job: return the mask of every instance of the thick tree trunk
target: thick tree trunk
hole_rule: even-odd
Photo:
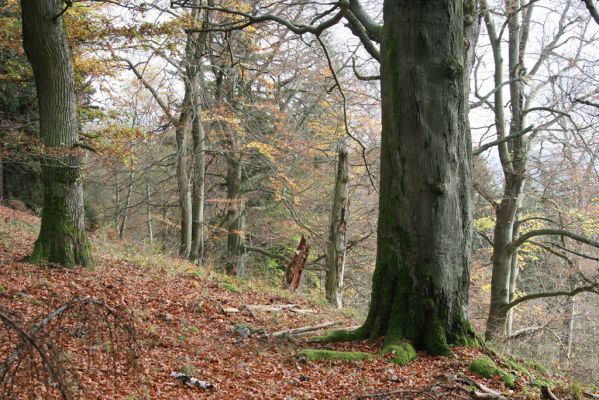
[[[338,159],[333,201],[327,250],[325,262],[326,270],[326,279],[325,284],[327,301],[338,308],[342,308],[343,281],[347,240],[347,227],[349,167],[347,147],[341,143],[338,153]]]
[[[381,155],[381,177],[376,270],[373,277],[372,297],[367,320],[354,336],[374,338],[385,335],[385,347],[406,338],[417,348],[436,354],[449,354],[449,345],[475,343],[475,336],[466,316],[471,255],[471,156],[469,131],[465,119],[466,103],[464,85],[466,74],[464,50],[463,1],[445,0],[425,2],[386,0],[384,4],[384,25],[381,44],[382,132]]]
[[[62,17],[54,19],[62,10],[63,2],[58,0],[35,1],[31,0],[22,0],[23,45],[35,76],[40,117],[40,136],[49,153],[42,161],[42,178],[44,189],[44,200],[40,233],[30,258],[32,262],[51,262],[70,267],[77,265],[89,266],[93,264],[89,242],[85,234],[83,193],[80,156],[73,150],[78,139],[79,126],[76,101],[73,66]]]

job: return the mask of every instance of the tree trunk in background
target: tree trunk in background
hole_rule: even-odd
[[[515,291],[518,269],[517,250],[512,249],[511,243],[518,236],[517,227],[517,218],[522,202],[527,166],[527,137],[521,136],[506,143],[499,144],[498,149],[505,180],[503,197],[496,210],[496,222],[493,243],[493,264],[491,284],[491,301],[485,336],[487,340],[494,340],[505,336],[509,311],[507,307]],[[508,15],[508,56],[511,115],[509,134],[514,134],[522,131],[524,121],[522,83],[520,76],[524,61],[523,57],[526,39],[522,37],[520,26],[520,16],[517,0],[506,0],[506,7]],[[485,18],[492,43],[495,67],[495,86],[499,87],[503,82],[501,45],[487,14]],[[505,136],[505,119],[503,111],[504,104],[502,90],[495,92],[495,112],[498,140]],[[530,7],[527,12],[531,12]]]
[[[231,149],[229,153],[226,157],[227,165],[227,173],[226,177],[227,191],[227,222],[226,224],[228,233],[227,238],[227,249],[226,272],[229,274],[243,274],[243,256],[244,250],[243,246],[244,238],[244,217],[243,202],[241,198],[241,185],[242,169],[239,151],[234,134],[229,135]]]
[[[122,240],[124,239],[125,230],[129,214],[129,208],[131,204],[131,200],[133,187],[134,183],[134,172],[132,169],[129,174],[129,179],[124,210],[119,229],[119,239]]]
[[[201,58],[205,52],[207,37],[207,33],[202,33],[190,34],[195,46],[190,51],[188,57],[193,86],[193,106],[194,116],[192,124],[193,150],[193,179],[192,202],[192,242],[190,256],[191,262],[201,263],[204,249],[204,209],[205,201],[204,197],[205,193],[205,144],[206,136],[202,118],[202,100],[200,93],[203,88],[201,70]],[[201,21],[201,12],[197,9],[192,9],[191,13],[194,20]],[[200,0],[194,0],[193,5],[200,5]],[[206,14],[204,23],[208,23],[208,17]]]
[[[193,123],[192,131],[194,147],[194,172],[192,206],[192,215],[193,219],[192,232],[192,242],[190,258],[192,262],[200,263],[202,258],[204,246],[204,205],[205,183],[205,133],[201,117],[201,107],[197,99],[195,109],[195,115]]]
[[[2,155],[0,152],[0,204],[4,199],[4,183],[3,164]]]
[[[342,308],[343,282],[347,241],[347,224],[349,171],[348,154],[346,146],[343,142],[339,147],[338,156],[337,171],[336,176],[328,242],[325,262],[326,276],[325,288],[327,301],[338,308]]]
[[[40,232],[29,260],[33,262],[53,262],[69,267],[77,265],[93,266],[90,245],[85,233],[83,191],[80,156],[73,150],[78,139],[79,127],[75,90],[73,66],[62,17],[53,20],[62,10],[63,2],[58,0],[35,1],[31,0],[22,0],[23,45],[33,70],[36,84],[40,118],[40,136],[50,155],[42,160],[42,178],[44,189],[44,197]]]
[[[152,218],[151,214],[150,195],[149,185],[147,181],[146,181],[145,186],[145,190],[146,212],[146,218],[148,231],[149,241],[150,244],[153,244],[154,239],[153,238],[153,233]]]
[[[420,2],[405,0],[384,0],[384,24],[381,41],[382,134],[381,153],[381,173],[376,266],[373,278],[372,297],[366,322],[351,336],[355,338],[385,337],[384,348],[407,339],[417,348],[433,354],[449,354],[449,345],[475,343],[475,336],[466,315],[471,257],[471,209],[472,205],[471,180],[471,142],[466,117],[465,83],[466,75],[464,48],[463,1],[447,0]]]
[[[192,236],[192,200],[188,167],[186,157],[188,152],[187,143],[187,137],[191,129],[193,114],[192,108],[193,103],[191,83],[186,77],[185,90],[185,94],[179,119],[176,131],[176,138],[177,148],[176,163],[177,179],[179,191],[179,198],[181,210],[180,241],[179,255],[183,258],[188,258],[191,252]],[[188,36],[188,46],[190,46],[191,40]]]
[[[119,167],[115,166],[114,174],[115,186],[115,204],[114,223],[115,228],[118,227],[120,219],[120,198],[119,177],[119,173],[118,168]]]

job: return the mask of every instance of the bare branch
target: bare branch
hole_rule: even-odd
[[[490,148],[509,141],[516,138],[520,137],[533,130],[535,126],[531,125],[519,132],[514,133],[497,140],[487,143],[473,150],[472,153],[475,156],[482,154],[485,151]]]
[[[520,246],[530,239],[537,236],[565,236],[577,241],[594,247],[599,248],[599,242],[593,240],[589,238],[576,234],[572,232],[560,229],[540,229],[538,230],[533,230],[523,234],[509,245],[510,250],[513,252]]]
[[[566,296],[571,297],[584,292],[590,292],[599,294],[599,283],[593,283],[587,286],[582,286],[569,291],[543,292],[526,295],[518,298],[509,303],[505,307],[506,311],[516,306],[521,303],[537,299],[545,298]]]
[[[284,26],[293,32],[299,35],[310,33],[318,36],[325,30],[335,25],[348,13],[350,5],[348,0],[341,0],[336,4],[337,6],[330,9],[328,13],[338,9],[337,14],[315,26],[295,23],[273,14],[254,15],[237,10],[221,7],[202,5],[196,5],[188,4],[186,0],[171,1],[171,6],[178,6],[218,12],[243,17],[245,21],[225,27],[208,29],[211,31],[229,31],[242,29],[250,25],[258,24],[268,22],[274,22]],[[209,30],[202,28],[191,28],[187,32],[205,32]]]

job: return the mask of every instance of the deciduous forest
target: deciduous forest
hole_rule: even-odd
[[[599,5],[596,0],[429,0],[0,0],[0,399],[549,399],[599,399]]]

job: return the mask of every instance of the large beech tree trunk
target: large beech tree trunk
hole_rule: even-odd
[[[376,266],[373,278],[372,297],[367,320],[353,335],[362,338],[385,336],[384,348],[406,338],[417,348],[433,354],[449,354],[449,345],[474,343],[475,337],[466,315],[471,255],[471,143],[465,114],[466,104],[464,80],[467,76],[464,48],[463,1],[457,0],[414,1],[410,0],[385,0],[384,5],[384,24],[381,41],[382,126],[380,196]]]
[[[55,18],[62,10],[64,2],[57,0],[46,0],[42,1],[22,0],[23,45],[34,72],[40,115],[40,136],[47,150],[47,154],[42,161],[42,178],[44,190],[44,197],[40,232],[30,259],[33,262],[51,262],[70,267],[77,265],[89,266],[93,264],[89,242],[85,234],[83,192],[80,157],[75,150],[79,128],[75,90],[73,65],[64,27],[62,17]]]
[[[349,171],[348,153],[345,144],[341,144],[338,153],[338,159],[333,201],[325,263],[326,269],[326,279],[325,284],[327,301],[338,308],[342,308],[343,302],[342,296],[343,292],[343,282],[347,241],[347,214]]]

